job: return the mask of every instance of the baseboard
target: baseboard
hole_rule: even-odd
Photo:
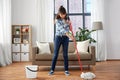
[[[105,61],[120,61],[120,59],[108,59]]]

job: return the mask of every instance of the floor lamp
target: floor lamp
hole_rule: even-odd
[[[97,61],[101,61],[100,60],[99,54],[100,55],[98,51],[99,49],[98,45],[99,41],[98,36],[98,30],[103,30],[103,25],[101,21],[96,21],[98,22],[93,22],[92,29],[97,31],[97,50],[96,51],[97,55],[96,53]]]

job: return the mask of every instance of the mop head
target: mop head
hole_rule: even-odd
[[[96,77],[96,75],[95,74],[90,72],[85,72],[87,73],[82,72],[81,77],[82,78],[85,80],[94,80],[92,79]]]

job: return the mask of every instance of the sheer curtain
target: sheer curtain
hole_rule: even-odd
[[[106,47],[106,36],[105,38],[106,35],[105,30],[106,32],[105,27],[106,27],[105,24],[105,9],[104,11],[105,7],[105,0],[91,0],[91,6],[92,4],[91,11],[91,19],[92,23],[97,21],[101,21],[103,24],[103,30],[98,30],[98,35],[96,35],[97,31],[94,33],[93,32],[94,36],[92,36],[96,39],[98,46],[97,44],[96,51],[96,60],[99,61],[105,61],[106,59],[107,52]]]
[[[36,22],[37,26],[36,24],[37,28],[37,40],[41,42],[52,42],[53,41],[54,33],[54,27],[53,20],[53,16],[54,12],[53,14],[54,11],[53,2],[54,4],[53,0],[37,0],[36,3],[37,4],[36,8],[37,6],[36,11],[37,12],[36,16],[37,14],[36,18],[37,22],[36,20],[37,24]]]
[[[5,66],[11,63],[12,63],[11,58],[11,0],[0,0],[0,66]]]

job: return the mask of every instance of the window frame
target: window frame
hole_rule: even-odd
[[[85,24],[86,20],[85,22],[85,16],[91,16],[91,12],[89,13],[88,13],[84,11],[85,7],[84,2],[85,4],[85,0],[82,0],[82,13],[69,13],[69,0],[67,0],[67,10],[66,8],[67,12],[68,17],[69,16],[73,15],[71,16],[82,16],[82,21],[83,19],[82,23],[83,21],[82,25],[83,23],[82,27],[83,26],[82,28],[85,28]],[[56,15],[55,10],[55,0],[54,1],[54,20]],[[54,26],[54,37],[55,35],[55,24]]]

